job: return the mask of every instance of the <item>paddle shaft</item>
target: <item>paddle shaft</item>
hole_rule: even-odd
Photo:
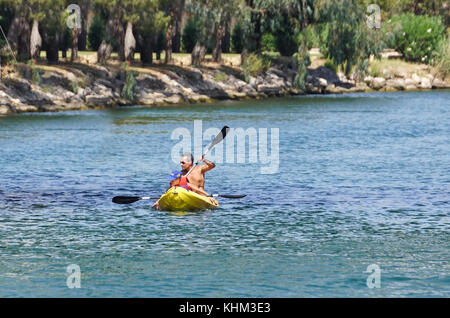
[[[228,126],[224,126],[220,132],[215,138],[209,146],[208,148],[202,156],[202,158],[206,156],[206,155],[212,148],[215,145],[221,141],[225,138],[228,132],[229,128]],[[198,164],[198,160],[195,164],[188,172],[185,176],[187,177]]]

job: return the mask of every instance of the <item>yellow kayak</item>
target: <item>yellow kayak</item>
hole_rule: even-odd
[[[204,196],[188,190],[182,187],[172,187],[163,194],[159,200],[159,206],[160,210],[167,211],[198,211],[202,210],[215,209],[220,207],[218,201],[211,197]]]

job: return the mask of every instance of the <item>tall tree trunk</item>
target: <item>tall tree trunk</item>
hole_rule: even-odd
[[[76,28],[73,28],[72,31],[72,38],[71,57],[71,62],[77,61],[79,57],[78,56],[78,44],[80,29]]]
[[[60,33],[56,33],[54,36],[50,37],[46,37],[47,39],[46,43],[47,47],[47,59],[48,63],[52,64],[53,63],[57,63],[59,60],[59,47],[60,43],[61,35]]]
[[[177,6],[176,19],[175,33],[173,37],[173,41],[172,46],[173,52],[179,53],[180,52],[181,44],[182,20],[185,4],[185,0],[179,0],[179,2]]]
[[[222,56],[222,42],[224,35],[224,28],[222,24],[223,23],[219,23],[216,33],[216,42],[215,47],[213,51],[212,57],[214,62],[221,63],[222,59],[221,54]]]
[[[152,65],[153,63],[153,45],[154,41],[152,37],[145,37],[145,38],[140,35],[138,37],[138,41],[140,45],[141,49],[141,55],[140,53],[141,59],[141,63],[144,65]]]
[[[118,55],[120,60],[123,61],[125,60],[124,43],[125,35],[125,31],[123,27],[122,23],[120,19],[116,17],[113,17],[108,20],[106,29],[108,34],[111,39],[115,39],[117,41],[118,51]]]
[[[10,42],[13,43],[14,48],[18,50],[18,59],[23,61],[24,60],[29,60],[31,57],[30,43],[31,33],[30,26],[27,20],[23,15],[17,14],[13,19],[10,28],[9,28],[7,37]]]
[[[111,44],[107,43],[104,39],[101,43],[97,52],[97,62],[100,64],[105,64],[110,57],[113,49]]]
[[[118,54],[119,58],[121,61],[125,61],[125,50],[124,52],[125,44],[125,32],[121,22],[119,19],[115,19],[116,28],[115,29],[115,38],[119,40]]]
[[[166,38],[165,55],[165,59],[164,63],[166,64],[170,62],[172,59],[172,42],[173,36],[174,26],[171,21],[168,27],[166,34]]]
[[[40,50],[42,46],[42,39],[39,33],[39,28],[38,30],[39,23],[37,19],[34,19],[30,38],[30,50],[31,58],[36,59],[40,57]]]
[[[127,24],[127,25],[124,42],[124,58],[125,60],[130,61],[134,59],[134,53],[136,46],[136,41],[133,35],[132,27],[133,28],[131,21],[130,23],[130,20]]]
[[[78,48],[79,50],[84,51],[86,50],[87,42],[87,27],[89,11],[91,6],[92,1],[90,0],[86,0],[82,1],[79,1],[79,3],[81,11],[81,29],[79,33]]]
[[[191,64],[194,65],[199,65],[203,62],[205,58],[206,50],[205,46],[200,44],[201,43],[197,41],[191,54]]]
[[[228,19],[225,25],[225,31],[224,36],[222,42],[222,52],[225,53],[230,53],[230,46],[231,28],[231,19]]]

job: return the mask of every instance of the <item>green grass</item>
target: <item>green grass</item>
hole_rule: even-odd
[[[214,80],[217,82],[221,82],[227,80],[228,76],[226,73],[220,72],[216,72],[214,76]]]
[[[420,63],[408,62],[403,60],[397,59],[389,59],[383,58],[379,60],[376,59],[370,63],[370,68],[369,68],[371,76],[383,77],[391,75],[398,75],[401,73],[408,75],[409,74],[415,73],[420,76],[427,74],[429,70],[429,66]]]
[[[97,51],[78,51],[78,55],[85,58],[92,57],[96,59]],[[190,58],[191,54],[189,53],[172,53],[172,57],[175,59],[181,60]],[[222,59],[231,59],[240,58],[240,54],[236,53],[222,53]],[[46,51],[40,51],[40,58],[45,60],[47,58]],[[134,59],[139,62],[140,59],[140,53],[138,52],[134,54]],[[66,54],[66,59],[70,61],[71,55],[71,50],[69,49]],[[112,58],[118,59],[118,53],[114,51],[111,55],[111,59]],[[165,53],[161,51],[161,61],[163,62],[165,58]],[[157,54],[153,52],[153,58],[154,62],[157,62]],[[276,52],[268,52],[268,54],[276,56],[280,54]],[[208,54],[204,57],[207,59],[212,59],[212,54]],[[59,59],[63,59],[62,51],[59,51]]]

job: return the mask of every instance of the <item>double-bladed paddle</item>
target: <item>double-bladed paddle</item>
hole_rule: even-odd
[[[129,196],[117,196],[112,199],[112,202],[119,204],[128,204],[136,202],[140,200],[148,200],[159,199],[159,197],[149,197]],[[237,199],[245,197],[247,195],[235,195],[215,194],[210,194],[212,195],[208,195],[208,197],[220,197],[224,198]]]

